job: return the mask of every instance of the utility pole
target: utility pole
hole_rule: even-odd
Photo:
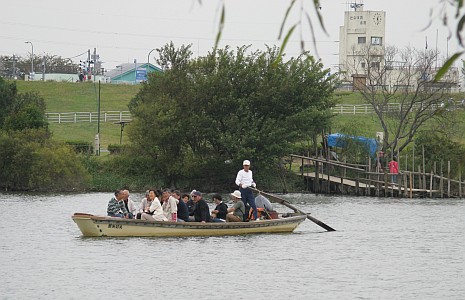
[[[12,77],[13,79],[17,79],[16,74],[16,62],[17,60],[14,54],[13,55],[13,62],[12,73]]]
[[[137,82],[137,59],[134,59],[135,70],[134,74],[135,74],[134,84],[138,83]]]
[[[34,80],[34,48],[33,43],[29,41],[26,41],[24,42],[31,45],[31,68],[30,79]]]
[[[46,63],[46,57],[44,54],[42,65],[43,69],[42,70],[42,79],[43,83],[45,81],[45,77]]]
[[[94,66],[92,72],[94,78],[94,82],[95,82],[96,70],[96,63],[99,57],[98,56],[96,52],[96,48],[94,48],[94,50],[92,58],[93,66]]]
[[[91,65],[90,67],[91,62],[90,53],[90,49],[88,49],[88,57],[87,61],[88,65],[87,70],[88,75],[87,76],[87,80],[92,79],[89,77],[91,77],[90,73],[91,69]]]

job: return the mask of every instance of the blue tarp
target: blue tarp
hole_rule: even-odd
[[[372,138],[368,138],[359,136],[351,136],[343,134],[337,133],[333,133],[335,134],[329,134],[327,139],[328,141],[328,146],[334,147],[338,147],[342,148],[346,146],[346,142],[349,138],[350,139],[354,140],[362,144],[366,145],[369,150],[370,156],[374,157],[376,155],[377,147],[377,143],[376,139]]]

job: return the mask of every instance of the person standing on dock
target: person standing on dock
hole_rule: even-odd
[[[258,220],[257,210],[254,197],[253,192],[249,187],[255,188],[256,184],[253,179],[253,175],[250,169],[250,160],[243,160],[243,170],[238,171],[235,182],[238,186],[241,193],[242,200],[246,206],[248,203],[253,210],[254,220]]]
[[[392,184],[396,184],[397,182],[397,175],[399,171],[399,166],[396,157],[393,157],[393,158],[389,163],[388,165],[390,173],[391,173],[391,178]]]

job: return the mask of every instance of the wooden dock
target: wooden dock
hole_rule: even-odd
[[[364,190],[363,194],[365,194],[370,190],[376,191],[377,189],[382,190],[389,190],[390,194],[393,194],[393,191],[398,192],[400,191],[401,193],[410,192],[410,188],[406,188],[401,186],[390,184],[389,183],[386,187],[383,182],[379,185],[369,184],[351,179],[344,178],[330,175],[322,174],[320,172],[319,177],[320,181],[328,181],[335,184],[339,184],[348,188],[360,189]],[[412,188],[411,191],[416,194],[423,193],[439,193],[439,190],[433,190],[417,188]],[[315,172],[306,172],[302,174],[307,179],[313,180],[317,177]]]
[[[326,159],[319,157],[308,157],[297,155],[291,155],[291,168],[294,159],[299,164],[299,173],[304,179],[307,189],[312,192],[317,193],[352,194],[356,195],[402,197],[412,198],[415,197],[462,197],[465,182],[447,177],[440,175],[436,174],[431,170],[429,173],[420,171],[416,172],[405,170],[400,170],[395,184],[391,184],[391,174],[384,169],[377,172],[373,166],[369,163],[366,165],[348,164],[343,162]]]

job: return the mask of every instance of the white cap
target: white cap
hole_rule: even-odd
[[[250,161],[248,160],[244,160],[243,163],[243,165],[246,165],[250,166]]]

